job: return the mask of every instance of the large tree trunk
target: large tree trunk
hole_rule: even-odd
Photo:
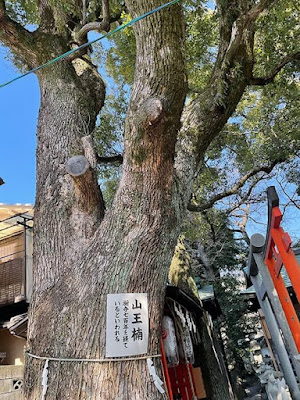
[[[97,115],[103,103],[105,90],[102,80],[84,52],[39,71],[38,75],[41,91],[41,104],[37,135],[37,188],[35,212],[34,271],[33,295],[29,318],[28,351],[38,356],[65,358],[103,358],[105,354],[105,329],[106,297],[107,293],[147,292],[149,300],[150,332],[148,355],[159,353],[161,315],[167,275],[175,244],[191,193],[194,177],[207,146],[220,131],[236,107],[252,74],[253,24],[257,13],[247,14],[252,2],[246,1],[244,11],[238,7],[221,10],[219,55],[209,83],[204,92],[192,98],[183,115],[184,122],[181,129],[180,122],[187,89],[184,58],[184,23],[180,4],[173,5],[167,10],[162,10],[134,24],[137,50],[135,77],[126,123],[124,141],[125,149],[121,181],[111,209],[105,213],[101,192],[97,184],[95,158],[85,137],[93,131]],[[50,361],[47,399],[120,399],[125,400],[146,399],[153,400],[161,398],[148,373],[145,360],[110,363],[61,363]],[[31,33],[10,18],[5,7],[5,1],[0,0],[1,42],[8,46],[27,67],[35,67],[69,50],[76,40],[87,43],[86,29],[79,13],[76,17],[67,7],[58,8],[57,3],[43,0],[38,2],[41,23],[38,29]],[[27,355],[25,397],[31,400],[42,398],[41,376],[43,362]],[[127,0],[126,4],[132,19],[160,5],[161,0]],[[160,367],[159,360],[155,359],[158,374]]]
[[[175,143],[186,92],[185,68],[182,52],[183,30],[180,6],[174,6],[171,11],[165,11],[135,25],[138,52],[135,80],[126,124],[124,161],[122,178],[112,206],[101,223],[102,206],[82,207],[84,194],[75,190],[76,183],[67,173],[65,167],[70,156],[84,152],[77,130],[84,126],[92,129],[96,113],[89,115],[89,110],[95,110],[88,92],[75,85],[76,77],[62,69],[52,69],[40,77],[42,96],[38,133],[37,167],[38,175],[35,221],[34,294],[31,306],[28,350],[35,355],[64,358],[105,358],[105,345],[106,295],[110,293],[147,292],[149,301],[150,331],[148,354],[159,354],[161,314],[168,271],[179,230],[182,213],[178,208],[178,194],[174,189],[174,165]],[[47,399],[91,399],[153,400],[162,398],[148,372],[146,360],[107,363],[66,363],[50,362]],[[27,356],[26,373],[26,399],[41,399],[41,376],[42,362]],[[146,1],[129,1],[129,5],[132,17],[142,14],[146,8]],[[167,28],[157,32],[156,19]],[[160,360],[154,359],[159,374]],[[153,7],[160,3],[153,0]]]

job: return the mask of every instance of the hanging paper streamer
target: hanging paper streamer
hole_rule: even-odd
[[[195,361],[192,341],[189,330],[188,331],[187,326],[183,331],[181,337],[182,342],[180,343],[179,348],[179,353],[180,357],[184,363],[194,364]]]
[[[49,361],[48,358],[45,362],[42,374],[42,388],[43,386],[42,395],[42,400],[45,400],[48,386],[48,369]]]
[[[174,302],[174,310],[175,312],[178,316],[184,328],[186,325],[186,321],[184,315],[184,314],[180,305],[176,306],[178,305]]]
[[[191,319],[188,311],[186,309],[186,319],[189,331],[192,332],[192,328],[193,330]]]
[[[163,316],[162,323],[162,335],[166,358],[168,367],[172,366],[176,366],[179,364],[179,360],[178,349],[176,338],[175,327],[172,319],[168,316]]]
[[[191,317],[191,321],[193,330],[196,335],[197,331],[195,323],[193,317]]]
[[[152,376],[154,384],[160,393],[163,394],[165,393],[165,390],[163,388],[163,383],[159,377],[157,376],[155,368],[153,364],[153,363],[152,359],[148,358],[147,361],[147,362],[149,373]]]

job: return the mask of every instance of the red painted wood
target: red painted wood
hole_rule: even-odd
[[[279,207],[274,207],[272,210],[272,214],[265,261],[268,268],[288,322],[298,350],[300,353],[300,323],[286,287],[280,273],[283,265],[284,265],[288,274],[299,303],[300,303],[300,267],[296,258],[291,248],[291,240],[289,236],[280,226],[280,224],[282,217]]]
[[[163,368],[163,370],[167,387],[168,394],[168,398],[169,400],[173,400],[173,396],[171,383],[169,374],[167,364],[164,347],[163,340],[161,340],[161,353],[162,357],[161,357]]]
[[[268,268],[280,301],[282,305],[283,309],[296,344],[298,350],[300,353],[300,323],[290,297],[290,296],[282,278],[281,275],[277,276],[274,268],[275,260],[273,259],[266,259],[265,262]]]

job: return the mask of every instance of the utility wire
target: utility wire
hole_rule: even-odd
[[[72,54],[97,42],[114,34],[119,31],[123,30],[127,27],[132,25],[137,22],[145,18],[150,15],[155,13],[163,9],[179,2],[181,0],[173,0],[166,3],[144,14],[133,19],[125,24],[122,25],[104,35],[103,35],[98,38],[83,44],[78,47],[68,51],[65,53],[55,58],[50,60],[44,64],[36,67],[0,85],[0,89],[32,73],[34,73],[41,69],[49,66],[67,57]]]

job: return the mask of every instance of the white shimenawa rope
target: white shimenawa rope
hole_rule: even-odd
[[[120,358],[93,359],[88,359],[66,358],[58,358],[52,357],[38,356],[28,352],[25,354],[32,358],[45,361],[44,367],[42,373],[42,387],[43,387],[41,400],[45,400],[48,387],[48,375],[49,361],[64,362],[81,362],[79,363],[88,362],[100,363],[111,362],[120,362],[129,361],[142,360],[146,359],[149,372],[152,377],[154,384],[160,393],[164,395],[165,391],[163,387],[163,383],[156,374],[155,368],[153,364],[152,358],[160,358],[162,354],[149,355],[136,357]]]
[[[150,358],[157,358],[161,357],[161,354],[151,355],[127,358],[115,358],[95,359],[89,359],[69,358],[59,358],[51,357],[39,356],[26,352],[26,356],[27,355],[32,358],[43,360],[55,361],[62,362],[92,362],[96,363],[115,362],[130,361],[147,359]]]

